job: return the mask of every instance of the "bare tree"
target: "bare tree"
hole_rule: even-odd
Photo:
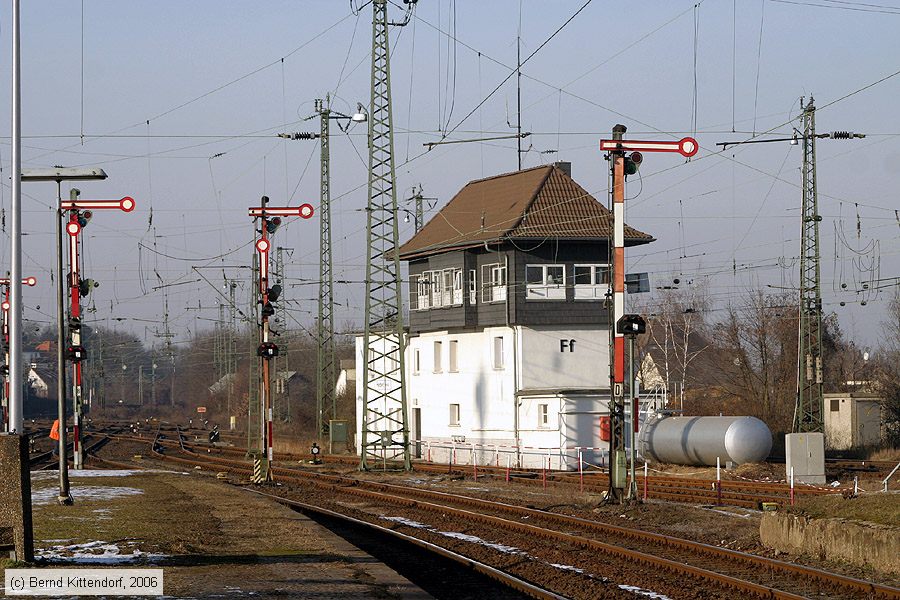
[[[646,339],[644,351],[650,351],[667,391],[672,392],[678,389],[683,394],[692,381],[692,365],[708,350],[706,312],[710,306],[705,288],[699,285],[692,285],[686,290],[666,290],[659,300],[656,310],[649,314],[649,334]]]

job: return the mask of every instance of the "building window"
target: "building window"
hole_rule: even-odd
[[[493,338],[493,350],[492,365],[494,369],[504,369],[504,339],[501,335]]]
[[[400,364],[399,355],[399,347],[391,346],[386,356],[386,362],[389,370],[394,370],[399,369]]]
[[[438,308],[442,306],[442,279],[440,271],[429,271],[430,291],[430,295],[431,307]]]
[[[607,264],[585,264],[574,266],[574,296],[576,300],[605,300],[610,287],[610,266]]]
[[[413,374],[419,374],[421,365],[420,356],[420,351],[417,347],[414,352],[414,357]]]
[[[477,303],[477,280],[476,275],[477,271],[473,269],[469,271],[468,289],[469,297],[469,304],[474,305]]]
[[[831,399],[830,404],[830,411],[833,412],[839,412],[840,410],[840,403],[839,399]]]
[[[506,300],[506,264],[498,263],[482,265],[482,302],[498,302]]]
[[[460,426],[460,404],[449,404],[449,426],[456,427]]]
[[[411,310],[427,310],[430,306],[430,280],[429,273],[426,272],[421,275],[414,277],[412,281],[415,285],[415,289],[411,291]]]
[[[451,340],[449,343],[449,372],[458,372],[458,340]]]
[[[566,296],[565,287],[565,265],[554,265],[526,265],[526,298],[542,300],[565,300]]]
[[[442,373],[442,342],[438,341],[434,341],[434,354],[433,373]]]
[[[537,404],[538,412],[538,427],[543,428],[548,427],[549,423],[549,405],[545,403]]]
[[[453,269],[453,273],[452,300],[453,305],[458,306],[463,304],[463,294],[462,273],[462,269]]]
[[[442,272],[442,306],[451,306],[453,303],[453,269],[444,269]]]

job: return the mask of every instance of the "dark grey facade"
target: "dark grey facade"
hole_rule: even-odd
[[[444,330],[477,330],[487,327],[507,325],[535,326],[540,325],[608,325],[609,316],[605,300],[605,284],[600,299],[576,299],[575,265],[605,265],[609,263],[607,240],[574,241],[545,238],[539,240],[515,240],[498,245],[482,246],[437,254],[409,261],[409,329],[411,334]],[[537,299],[530,293],[525,271],[528,265],[558,265],[564,268],[564,284],[553,286],[558,299]],[[434,283],[421,284],[419,278],[422,274],[440,272],[442,295],[446,290],[443,279],[445,271],[460,269],[461,281],[454,282],[462,290],[462,298],[444,295],[448,302],[433,302]],[[501,286],[491,276],[496,267],[505,267],[505,280]],[[470,286],[473,271],[475,276],[475,287]],[[476,302],[471,302],[474,291]],[[501,287],[505,293],[499,293]]]

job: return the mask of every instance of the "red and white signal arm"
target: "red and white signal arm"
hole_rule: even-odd
[[[61,208],[70,210],[73,209],[89,209],[93,210],[100,209],[117,209],[127,213],[135,210],[136,204],[133,198],[127,196],[117,200],[63,200],[60,204]]]
[[[32,287],[36,285],[37,281],[35,277],[31,276],[22,279],[21,283],[28,286]],[[10,285],[10,278],[0,278],[0,285]]]
[[[9,311],[10,307],[11,306],[9,301],[3,301],[1,305],[0,303],[0,309],[1,307],[3,311]]]
[[[600,151],[615,151],[664,152],[676,152],[686,157],[691,157],[697,154],[699,150],[699,145],[695,138],[690,137],[686,137],[676,141],[649,141],[627,140],[600,140]]]
[[[270,242],[266,239],[262,238],[257,241],[255,245],[257,250],[262,254],[264,254],[268,252],[270,248]]]
[[[80,227],[79,223],[73,221],[66,224],[66,228],[67,232],[70,236],[77,236],[80,231],[81,227]]]
[[[296,216],[304,219],[308,219],[312,217],[314,213],[313,206],[307,202],[296,207],[252,207],[248,209],[248,215],[252,217],[275,216]]]

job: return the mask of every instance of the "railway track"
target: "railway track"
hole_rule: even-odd
[[[433,544],[446,542],[448,522],[453,524],[460,537],[477,533],[481,543],[463,543],[466,549],[453,548],[455,552],[467,554],[476,546],[479,554],[494,553],[486,562],[508,573],[514,563],[513,574],[543,588],[547,581],[559,580],[560,588],[549,588],[562,596],[589,597],[605,589],[619,574],[657,592],[672,591],[672,578],[678,578],[704,590],[702,597],[733,598],[740,594],[763,598],[900,598],[900,590],[811,568],[677,538],[551,512],[419,488],[365,481],[349,477],[274,467],[275,476],[287,487],[278,496],[300,496],[301,504],[322,508],[384,526],[386,519],[394,528]],[[157,457],[168,461],[249,476],[251,470],[245,462],[211,455],[192,454],[189,444],[183,450],[178,442],[160,439],[153,445],[164,451]],[[403,517],[387,519],[399,508]],[[166,452],[178,443],[177,456]],[[561,556],[568,557],[561,565]]]
[[[787,484],[744,481],[723,480],[718,490],[714,480],[667,476],[652,476],[647,479],[646,489],[648,499],[693,503],[725,505],[758,509],[762,503],[773,502],[783,506],[790,500],[790,488]],[[608,474],[600,471],[586,471],[582,480],[579,475],[565,472],[549,472],[544,475],[538,471],[522,469],[511,469],[507,480],[517,485],[538,486],[552,485],[601,495],[608,489]],[[485,476],[507,478],[507,470],[497,466],[447,465],[416,461],[414,470],[432,473],[450,473],[474,477]],[[212,452],[239,457],[246,456],[246,449],[235,446],[214,446],[186,441],[179,436],[179,446],[195,452]],[[795,496],[818,495],[840,493],[844,490],[799,486],[794,489]],[[322,460],[327,464],[334,463],[350,465],[358,465],[358,458],[339,455],[325,455]],[[292,454],[276,453],[276,458],[281,461],[305,460],[310,457]],[[643,493],[645,485],[643,476],[638,475],[638,490]],[[174,444],[174,441],[162,440],[162,444]]]

